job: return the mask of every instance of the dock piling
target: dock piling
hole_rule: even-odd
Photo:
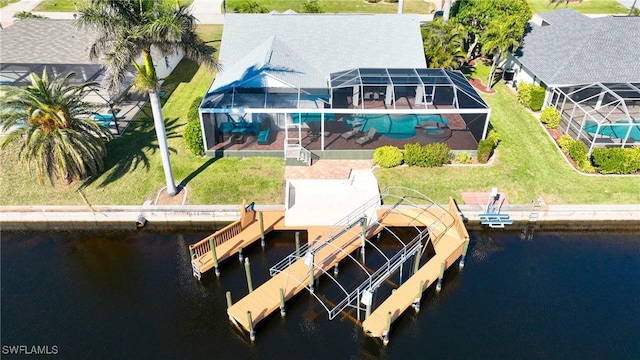
[[[249,333],[250,339],[252,342],[255,341],[255,332],[253,324],[251,311],[247,311],[247,315],[249,328]]]
[[[244,248],[240,247],[238,252],[238,256],[240,263],[243,263],[244,259],[243,253],[243,249]]]
[[[226,294],[227,308],[230,308],[233,304],[232,302],[231,291],[227,291]]]
[[[210,250],[211,248],[212,257],[214,265],[214,269],[216,277],[220,276],[219,264],[215,246],[214,238],[210,238],[209,240]]]
[[[309,265],[309,289],[311,293],[314,293],[314,254],[310,251],[309,250],[305,256],[304,264],[305,263],[308,267]]]
[[[339,263],[336,263],[334,267],[333,273],[334,277],[337,277],[339,273]]]
[[[442,282],[444,274],[445,268],[445,262],[442,262],[440,268],[440,270],[438,280],[436,287],[436,291],[441,291],[442,286]]]
[[[189,246],[190,260],[191,262],[194,258],[195,260],[195,254],[192,248],[190,247]]]
[[[296,257],[300,258],[300,233],[301,232],[297,231],[295,233],[295,239],[296,253]]]
[[[248,289],[249,293],[253,292],[253,287],[252,282],[250,269],[250,265],[249,258],[246,258],[244,263],[245,265],[245,269],[247,281]]]
[[[414,299],[413,307],[417,314],[420,310],[420,304],[424,286],[424,281],[421,280],[419,284],[419,287],[417,295],[415,301]]]
[[[464,243],[462,253],[459,264],[459,268],[462,269],[464,268],[465,264],[466,252],[467,254],[469,244],[469,240],[467,239]]]
[[[388,345],[389,341],[389,337],[391,322],[391,320],[392,314],[390,310],[387,315],[387,318],[386,329],[383,334],[383,343],[385,346]]]
[[[281,287],[279,290],[280,296],[280,313],[282,317],[285,317],[286,313],[285,308],[285,298],[284,291]]]
[[[421,242],[416,249],[414,267],[413,272],[414,274],[418,272],[420,265],[421,255],[422,251],[422,247]]]
[[[261,242],[261,246],[264,250],[265,244],[265,234],[264,225],[263,212],[261,211],[258,212],[260,231]]]

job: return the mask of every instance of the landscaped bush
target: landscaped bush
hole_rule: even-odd
[[[565,134],[558,138],[557,140],[558,144],[563,152],[567,152],[569,151],[569,147],[574,141],[569,134]]]
[[[450,149],[446,144],[442,143],[428,144],[423,146],[417,143],[413,144],[405,144],[404,163],[410,166],[429,167],[443,166],[442,165],[449,162],[450,154]]]
[[[535,111],[539,111],[542,107],[544,101],[545,91],[543,87],[527,83],[523,83],[518,86],[518,97],[521,103],[525,106]]]
[[[529,104],[529,108],[534,111],[539,111],[542,107],[544,103],[545,93],[546,92],[545,88],[544,88],[540,86],[533,86],[532,90],[531,91],[531,99]]]
[[[486,138],[488,140],[492,142],[494,149],[499,144],[500,140],[500,136],[497,130],[493,129],[491,130],[490,130]]]
[[[403,161],[403,155],[402,151],[398,148],[394,146],[384,146],[376,149],[373,154],[373,159],[375,163],[381,167],[386,168],[390,168],[401,165]]]
[[[544,109],[541,114],[540,119],[541,122],[546,125],[547,128],[553,129],[558,128],[561,120],[561,114],[554,108],[549,106]]]
[[[457,153],[455,158],[457,162],[463,164],[467,164],[471,163],[472,157],[469,153],[465,152],[459,152],[461,153]]]
[[[204,153],[204,147],[200,122],[198,109],[203,97],[198,97],[192,102],[187,115],[187,124],[184,131],[183,136],[187,149],[193,154],[197,156],[202,156]]]
[[[492,140],[486,139],[482,139],[484,140],[480,140],[478,144],[477,155],[478,162],[482,163],[486,163],[489,159],[494,148],[494,143]]]
[[[640,148],[599,148],[592,151],[592,159],[593,165],[597,168],[598,172],[605,174],[631,174],[640,171]]]

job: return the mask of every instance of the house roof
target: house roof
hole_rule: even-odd
[[[330,73],[360,67],[373,67],[416,68],[426,67],[418,16],[414,15],[367,14],[295,14],[226,14],[219,60],[223,70],[217,77],[210,88],[210,92],[222,89],[233,83],[239,84],[249,80],[242,75],[260,76],[260,72],[296,87],[307,88],[326,88]]]
[[[88,55],[88,47],[95,41],[96,33],[89,30],[79,30],[74,24],[74,20],[34,19],[23,19],[0,31],[0,59],[2,63],[25,64],[93,64]]]
[[[515,52],[515,57],[538,78],[549,86],[556,86],[606,82],[611,83],[640,81],[640,36],[631,29],[640,29],[640,17],[622,17],[610,16],[595,18],[589,18],[570,9],[537,14],[529,23],[530,28],[524,37],[520,48]]]

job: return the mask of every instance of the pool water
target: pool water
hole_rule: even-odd
[[[622,126],[618,125],[614,126],[610,125],[606,125],[601,127],[599,134],[600,135],[608,136],[612,138],[624,139],[630,126]],[[640,120],[633,120],[633,124],[639,124],[632,127],[629,137],[634,139],[640,141]],[[595,134],[597,130],[597,123],[592,121],[587,121],[584,128],[585,131],[591,134]],[[618,122],[621,123],[626,124],[626,121],[623,120]]]
[[[366,132],[372,128],[376,128],[376,133],[390,138],[401,139],[410,138],[416,135],[415,127],[419,124],[425,122],[432,122],[448,125],[448,120],[440,115],[435,114],[431,115],[414,115],[416,114],[403,115],[369,114],[361,115],[345,117],[345,123],[352,125],[358,123],[362,124],[361,131]]]

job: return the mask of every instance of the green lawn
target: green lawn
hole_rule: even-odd
[[[616,0],[584,0],[576,2],[565,3],[564,1],[557,3],[550,4],[548,0],[529,0],[533,13],[538,13],[550,11],[567,8],[565,7],[571,8],[581,13],[588,14],[628,14],[629,9],[626,8]]]
[[[171,161],[176,182],[186,184],[189,190],[190,204],[240,204],[243,198],[260,203],[282,203],[284,198],[284,167],[282,159],[264,158],[239,159],[227,158],[216,160],[192,156],[185,148],[181,134],[186,121],[187,109],[195,97],[203,95],[213,79],[213,72],[199,67],[194,62],[183,60],[163,86],[168,98],[163,108],[167,124],[168,144],[171,150]],[[81,188],[91,205],[108,204],[141,204],[146,200],[153,200],[158,190],[164,186],[164,178],[152,119],[141,114],[127,130],[124,136],[109,143],[105,173],[85,184],[61,185],[52,188],[48,185],[39,185],[34,176],[30,176],[17,160],[16,149],[4,149],[0,154],[0,199],[2,205],[57,204],[84,205],[76,189]],[[222,25],[208,25],[198,27],[205,41],[220,40]],[[220,42],[212,42],[216,47]],[[147,107],[146,112],[151,113]]]
[[[378,3],[369,3],[363,0],[317,0],[324,13],[397,13],[397,3],[386,2],[382,1]],[[257,2],[264,6],[270,11],[274,10],[283,12],[289,9],[296,11],[301,11],[301,0],[257,0]],[[434,11],[434,7],[431,2],[422,0],[404,0],[404,13],[413,13],[428,14]],[[233,9],[248,0],[226,0],[226,12],[233,12]]]
[[[52,12],[76,12],[76,5],[80,7],[85,4],[86,4],[86,0],[43,0],[33,11]],[[186,5],[191,4],[194,0],[180,0],[181,5]]]
[[[375,170],[381,188],[393,185],[405,186],[419,190],[439,203],[445,203],[450,195],[461,201],[460,192],[487,191],[496,186],[509,197],[511,203],[525,204],[540,196],[549,204],[617,204],[640,203],[640,177],[618,177],[588,176],[577,173],[568,165],[534,117],[518,104],[516,95],[501,83],[494,86],[498,93],[491,95],[482,95],[492,109],[490,121],[492,125],[502,136],[493,165],[475,167],[411,168],[405,167]],[[484,80],[487,73],[486,67],[480,66],[477,76]]]
[[[493,165],[488,166],[431,168],[427,169],[402,167],[375,171],[381,188],[392,185],[399,185],[417,189],[440,203],[445,203],[450,195],[461,201],[460,191],[486,191],[495,186],[508,195],[511,203],[526,204],[540,195],[549,204],[611,204],[640,203],[640,177],[620,177],[588,176],[575,172],[564,160],[535,118],[517,103],[515,94],[500,83],[495,86],[496,94],[483,96],[492,108],[491,124],[502,136]],[[163,86],[167,93],[163,109],[167,125],[175,182],[186,184],[189,190],[189,204],[238,204],[245,198],[260,204],[282,204],[284,199],[284,167],[282,159],[268,158],[225,158],[216,160],[194,157],[185,150],[181,134],[186,121],[185,116],[193,98],[203,95],[215,74],[189,61],[183,61]],[[85,184],[64,185],[53,188],[47,185],[42,186],[18,163],[15,149],[7,149],[0,152],[0,205],[61,204],[84,205],[76,190],[80,187],[91,204],[142,204],[144,200],[154,199],[158,190],[165,185],[152,119],[142,115],[132,124],[123,137],[112,141],[109,146],[105,173]],[[204,40],[220,40],[222,28],[219,24],[199,27]],[[487,66],[479,66],[472,75],[485,80],[488,73]],[[211,42],[216,47],[220,42]]]
[[[8,5],[16,2],[20,0],[0,0],[0,8],[4,7]]]

